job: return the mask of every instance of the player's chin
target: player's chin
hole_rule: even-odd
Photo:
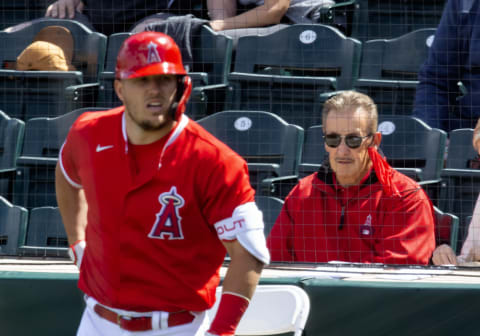
[[[145,120],[140,123],[140,127],[145,131],[157,131],[162,129],[167,126],[168,122],[169,121],[164,120],[158,121]]]

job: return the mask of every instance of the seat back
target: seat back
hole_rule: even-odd
[[[9,200],[11,200],[13,188],[13,184],[17,162],[19,156],[22,148],[24,137],[24,131],[25,125],[23,121],[9,117],[2,111],[0,111],[0,194]]]
[[[267,196],[256,196],[255,201],[259,209],[262,211],[263,215],[264,227],[264,232],[266,238],[269,234],[275,223],[275,222],[279,215],[284,203],[281,199],[275,197]]]
[[[470,161],[476,158],[478,154],[473,148],[472,143],[473,129],[457,129],[450,132],[446,168],[442,170],[441,174],[444,187],[441,191],[442,192],[439,205],[440,208],[459,217],[460,221],[458,249],[460,248],[467,233],[467,227],[465,227],[465,218],[472,215],[480,188],[480,169],[470,169]]]
[[[410,115],[413,108],[417,83],[417,76],[420,68],[426,59],[435,34],[436,28],[429,28],[414,31],[393,39],[387,39],[370,40],[363,43],[361,64],[359,77],[355,84],[356,89],[370,96],[377,105],[380,115],[393,114]]]
[[[323,136],[323,129],[321,125],[310,126],[306,131],[305,140],[302,153],[302,160],[299,166],[299,177],[303,177],[318,171],[322,163],[328,158],[328,154],[325,148]]]
[[[23,243],[20,249],[20,254],[28,256],[68,256],[68,241],[59,210],[55,207],[38,207],[30,210],[28,225],[25,236],[23,239]]]
[[[45,19],[41,20],[37,20],[24,28],[14,32],[0,32],[0,61],[2,65],[6,62],[10,62],[15,61],[17,57],[33,40],[36,34],[43,28],[48,26],[57,25],[65,27],[70,30],[74,41],[74,49],[72,63],[78,71],[83,74],[83,81],[87,83],[96,81],[99,73],[104,67],[107,37],[100,33],[92,31],[84,25],[76,21],[60,19]]]
[[[34,207],[49,206],[56,206],[55,185],[55,168],[60,150],[65,140],[71,126],[74,122],[83,112],[105,110],[105,108],[82,108],[55,118],[37,118],[31,119],[26,123],[25,130],[24,146],[20,156],[17,161],[17,167],[16,178],[13,196],[14,203],[24,206],[29,209]]]
[[[6,199],[2,196],[0,196],[0,255],[8,255],[13,256],[17,255],[18,249],[20,245],[21,236],[23,235],[26,229],[28,216],[28,211],[24,208],[19,206],[13,205]]]
[[[446,244],[450,245],[453,250],[456,251],[457,247],[459,224],[459,218],[454,215],[449,213],[445,213],[438,208],[434,206],[435,220],[435,231],[436,245]]]
[[[470,169],[470,161],[476,158],[478,154],[475,150],[472,145],[473,133],[473,129],[463,128],[465,129],[460,129],[452,130],[449,134],[449,138],[448,153],[446,163],[446,168],[457,169]]]
[[[439,179],[441,174],[445,152],[446,133],[442,130],[431,128],[419,119],[408,116],[380,116],[378,129],[382,134],[382,139],[380,147],[388,161],[394,168],[419,181],[432,180]]]
[[[67,87],[84,83],[96,82],[98,78],[98,73],[103,69],[106,46],[106,36],[92,31],[85,26],[75,21],[56,19],[41,19],[35,21],[30,25],[13,32],[0,32],[0,63],[2,67],[0,71],[0,108],[7,112],[11,116],[24,120],[36,117],[52,117],[64,114],[68,103],[65,91]],[[72,64],[76,67],[76,71],[18,71],[4,68],[5,64],[11,64],[15,62],[17,57],[33,40],[36,35],[43,27],[57,25],[63,26],[71,31],[74,41],[74,47]]]
[[[266,178],[290,175],[296,175],[301,155],[301,148],[303,144],[303,129],[295,125],[291,125],[272,113],[257,111],[222,111],[201,119],[198,123],[220,140],[225,143],[247,161],[252,185],[257,188],[261,180]]]
[[[293,332],[295,336],[301,336],[306,324],[310,309],[310,300],[307,294],[302,288],[292,285],[258,285],[249,305],[238,326],[235,335],[275,335]],[[207,313],[212,320],[215,316],[221,296],[222,287],[217,287],[217,299],[215,304]]]
[[[336,83],[335,89],[350,89],[358,74],[361,50],[360,42],[345,36],[336,29],[327,25],[317,24],[295,24],[267,35],[257,36],[246,36],[239,38],[235,57],[234,72],[254,74],[266,74],[270,71],[272,77],[282,73],[288,76],[333,78]]]
[[[9,117],[5,112],[1,111],[0,112],[0,171],[10,169],[14,169],[16,166],[16,161],[20,153],[23,144],[25,124],[23,121]]]
[[[374,39],[387,39],[394,38],[415,30],[427,28],[435,28],[439,25],[440,20],[446,0],[426,0],[422,1],[412,0],[357,0],[357,10],[354,17],[352,36],[362,41],[366,41]]]
[[[319,24],[311,25],[298,24],[292,25],[267,35],[248,36],[240,37],[237,46],[233,72],[229,74],[228,78],[231,89],[230,95],[227,99],[227,109],[256,110],[268,111],[278,115],[290,123],[299,125],[305,129],[314,124],[318,124],[322,103],[321,94],[327,92],[346,89],[351,89],[358,74],[361,44],[356,40],[346,37],[333,27]]]

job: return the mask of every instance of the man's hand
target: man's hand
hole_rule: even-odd
[[[58,0],[51,4],[47,9],[45,15],[46,17],[50,17],[64,19],[64,18],[73,19],[75,16],[75,11],[82,13],[84,7],[84,3],[80,0]]]
[[[449,245],[444,244],[434,249],[432,260],[435,265],[456,265],[458,264],[455,252],[453,250]]]

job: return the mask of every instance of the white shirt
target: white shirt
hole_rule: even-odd
[[[467,262],[480,261],[480,194],[477,199],[473,213],[471,222],[468,229],[468,234],[466,239],[463,245],[461,250],[461,254],[457,257],[458,263],[463,263]]]

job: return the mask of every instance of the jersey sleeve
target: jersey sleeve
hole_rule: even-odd
[[[210,173],[203,177],[202,189],[198,191],[206,195],[202,210],[208,222],[212,225],[227,218],[232,217],[234,210],[239,206],[248,202],[254,202],[254,191],[250,184],[247,165],[245,161],[236,155],[232,155],[223,160],[209,162],[214,165]],[[200,174],[204,173],[200,167]]]
[[[65,178],[69,183],[71,185],[76,188],[82,188],[81,180],[78,171],[78,150],[74,150],[80,148],[78,145],[79,139],[79,135],[75,128],[75,123],[69,133],[65,141],[61,148],[59,156],[59,164],[62,172]]]

